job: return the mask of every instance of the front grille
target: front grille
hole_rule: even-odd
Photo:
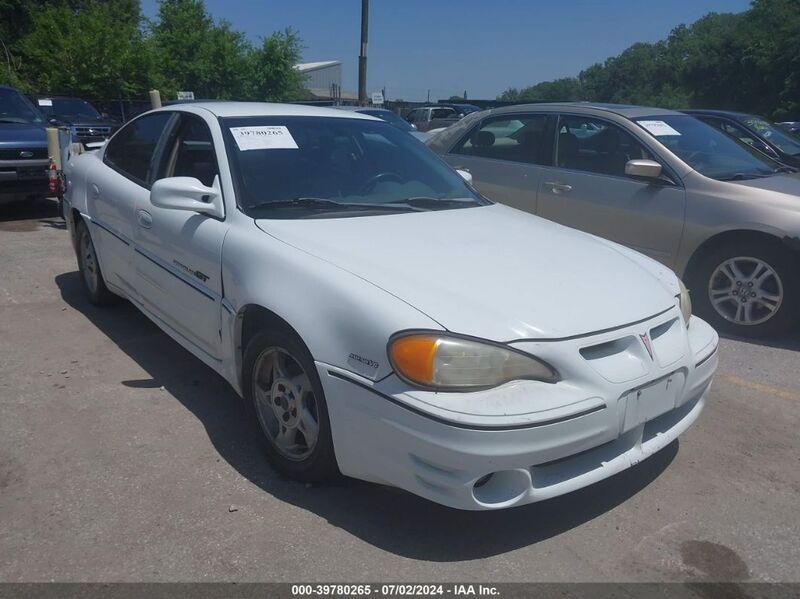
[[[0,148],[0,160],[20,160],[43,159],[48,159],[48,152],[46,147],[39,147],[29,148],[21,147],[19,148]],[[33,154],[23,156],[20,154],[24,152]]]
[[[75,126],[75,135],[79,138],[103,138],[109,136],[111,132],[111,126]]]

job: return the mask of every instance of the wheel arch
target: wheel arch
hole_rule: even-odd
[[[772,233],[751,229],[733,229],[718,233],[707,239],[696,248],[689,259],[683,271],[683,276],[688,282],[695,276],[704,256],[724,245],[739,243],[746,241],[755,241],[782,248],[800,258],[800,241],[787,236],[781,237]]]
[[[257,303],[248,303],[240,308],[235,315],[234,328],[234,339],[233,339],[236,374],[240,388],[242,388],[243,364],[245,352],[248,344],[255,334],[263,330],[276,330],[290,334],[297,339],[313,358],[311,351],[297,330],[285,319],[273,311]]]

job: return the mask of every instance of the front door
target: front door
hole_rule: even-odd
[[[644,253],[670,266],[674,263],[683,230],[685,206],[685,190],[678,182],[666,178],[656,181],[638,179],[625,175],[625,164],[632,159],[658,160],[632,134],[615,124],[593,117],[563,115],[559,118],[555,152],[555,166],[543,169],[538,192],[538,214],[545,218],[622,244]]]
[[[148,197],[137,200],[135,208],[135,245],[134,260],[137,282],[143,307],[168,326],[212,358],[220,359],[220,314],[222,294],[221,267],[222,244],[229,225],[222,220],[196,212],[154,207]],[[194,177],[206,186],[219,188],[218,164],[210,131],[202,117],[188,113],[180,113],[177,121],[160,148],[158,171],[154,180],[175,176]]]

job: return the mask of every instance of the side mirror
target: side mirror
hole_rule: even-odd
[[[168,209],[193,211],[220,218],[224,218],[224,210],[222,202],[222,197],[219,186],[219,177],[215,178],[213,187],[208,187],[202,184],[198,179],[191,177],[171,177],[158,180],[153,184],[150,193],[150,201],[155,206]]]
[[[625,166],[625,174],[634,177],[650,179],[658,179],[662,173],[662,165],[652,160],[644,159],[635,159],[627,162]]]
[[[466,170],[460,169],[456,169],[456,171],[467,183],[471,185],[473,181],[473,178],[470,172]]]

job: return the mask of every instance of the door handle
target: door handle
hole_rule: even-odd
[[[573,189],[571,185],[558,182],[544,182],[545,185],[551,188],[552,192],[556,194],[567,193]]]
[[[153,223],[152,215],[148,211],[141,209],[137,210],[137,221],[140,226],[144,228],[151,228]]]
[[[91,197],[94,199],[98,199],[100,196],[100,191],[99,187],[95,184],[91,184]]]

